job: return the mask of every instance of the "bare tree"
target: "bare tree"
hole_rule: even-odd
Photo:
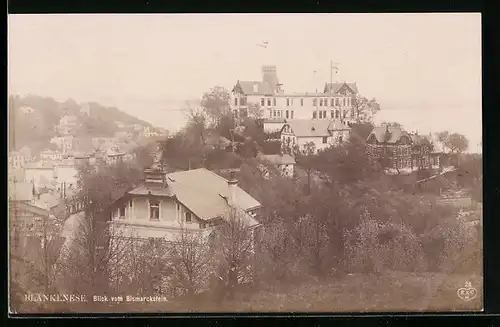
[[[123,165],[105,167],[96,173],[90,166],[83,166],[80,170],[79,192],[78,197],[84,204],[84,210],[68,219],[73,219],[73,226],[71,235],[67,240],[59,263],[61,271],[68,283],[67,287],[75,291],[90,293],[97,291],[104,292],[109,290],[109,283],[112,278],[110,268],[123,261],[130,250],[130,243],[124,229],[120,226],[110,223],[109,206],[137,183],[141,176],[129,166]]]
[[[249,104],[248,105],[248,111],[249,117],[251,117],[255,119],[259,119],[263,118],[264,112],[264,111],[260,106],[259,104],[255,103],[251,103]]]
[[[230,94],[228,90],[223,87],[219,86],[215,86],[208,91],[204,93],[202,99],[201,104],[204,109],[207,116],[211,119],[215,126],[217,126],[221,118],[226,115],[230,113],[230,109],[229,104]]]
[[[375,115],[380,109],[380,105],[378,103],[374,98],[370,100],[365,97],[360,95],[356,95],[353,99],[353,103],[352,103],[354,111],[355,111],[356,121],[362,123],[368,123],[372,122]],[[344,119],[346,114],[344,111],[343,115]]]
[[[225,216],[225,221],[214,231],[217,257],[216,277],[220,280],[219,286],[221,291],[219,299],[223,299],[227,296],[230,300],[234,298],[234,292],[238,285],[250,281],[252,277],[251,265],[253,261],[254,248],[253,233],[246,222],[245,213],[233,208],[229,210]]]
[[[207,287],[207,281],[211,271],[211,253],[210,255],[207,239],[197,231],[189,231],[183,228],[180,233],[168,246],[168,258],[171,263],[172,274],[170,280],[171,285],[175,290],[180,290],[182,294],[192,297]]]
[[[314,171],[315,156],[316,150],[316,145],[312,142],[307,142],[301,150],[296,144],[293,151],[298,164],[306,171],[307,177],[307,192],[309,195],[311,188],[311,178]]]

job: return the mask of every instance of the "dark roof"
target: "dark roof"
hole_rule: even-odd
[[[356,83],[347,83],[341,82],[339,83],[327,83],[325,86],[324,93],[329,93],[331,88],[332,93],[334,94],[338,92],[342,87],[342,86],[346,85],[356,94],[358,93],[358,89]]]
[[[283,128],[287,125],[291,126],[292,133],[297,137],[322,137],[330,135],[330,131],[341,130],[350,130],[350,128],[339,120],[333,120],[311,119],[305,119],[303,120],[291,120],[287,122]]]
[[[233,87],[233,92],[236,91],[240,91],[244,93],[242,94],[249,95],[269,95],[274,93],[274,88],[266,82],[258,81],[237,81],[237,82],[234,88]],[[256,90],[254,90],[254,85],[256,88]]]
[[[387,126],[383,125],[385,126],[378,126],[374,128],[367,138],[368,141],[372,136],[372,135],[375,136],[376,140],[381,143],[394,143],[398,142],[400,138],[404,135],[409,136],[409,134],[399,126]],[[386,138],[386,132],[389,132],[389,138],[387,141]]]

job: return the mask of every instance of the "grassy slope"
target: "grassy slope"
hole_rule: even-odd
[[[322,281],[314,280],[293,285],[261,287],[238,293],[233,301],[229,301],[219,304],[209,299],[195,303],[176,301],[156,303],[124,303],[113,306],[97,305],[94,310],[105,312],[319,312],[423,312],[480,311],[482,307],[482,290],[483,280],[481,276],[475,275],[447,275],[439,273],[414,273],[392,272],[380,276],[357,274],[348,275],[340,280],[330,280]],[[469,280],[478,291],[478,297],[468,302],[461,300],[456,293]]]

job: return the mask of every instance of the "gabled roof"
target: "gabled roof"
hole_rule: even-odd
[[[373,136],[371,135],[375,136],[376,140],[381,143],[387,142],[389,144],[398,142],[403,135],[408,136],[409,138],[409,134],[399,126],[387,126],[383,125],[385,126],[378,126],[374,128],[367,138],[367,141]],[[390,138],[386,140],[386,133],[389,132],[388,137]]]
[[[278,165],[283,165],[294,164],[296,163],[293,157],[287,154],[281,155],[277,154],[274,154],[270,155],[260,155],[259,158],[266,161],[270,162],[271,164]]]
[[[339,120],[333,120],[311,119],[306,119],[304,120],[291,120],[286,123],[283,128],[288,125],[291,129],[293,134],[297,137],[320,137],[331,136],[330,131],[347,130],[351,130],[348,126]]]
[[[237,82],[234,88],[233,87],[233,92],[241,92],[246,95],[269,95],[274,93],[274,88],[266,82],[258,81],[237,81]],[[254,87],[255,85],[256,90],[255,92]]]
[[[324,93],[329,93],[330,91],[331,90],[333,94],[335,94],[345,85],[351,89],[354,94],[356,94],[358,93],[358,89],[356,83],[347,83],[342,82],[338,83],[328,83],[326,84],[324,89]]]
[[[168,180],[168,184],[173,190],[173,192],[179,200],[183,204],[196,215],[202,219],[211,219],[222,215],[229,207],[226,200],[222,196],[229,197],[229,192],[228,181],[222,177],[203,168],[192,170],[172,173],[167,175]],[[235,197],[238,207],[245,211],[262,205],[259,202],[238,186],[235,187]]]
[[[15,201],[31,201],[33,197],[33,184],[32,184],[28,182],[10,182],[8,185],[8,195],[10,200]]]

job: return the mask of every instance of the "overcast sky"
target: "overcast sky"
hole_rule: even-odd
[[[357,82],[361,94],[378,99],[384,112],[379,116],[407,120],[401,123],[425,129],[449,129],[466,134],[475,144],[481,140],[481,14],[260,14],[233,15],[9,15],[9,92],[22,94],[31,93],[63,99],[72,97],[78,101],[95,100],[107,105],[115,105],[133,114],[149,120],[158,120],[158,114],[169,100],[180,100],[198,97],[215,84],[231,88],[237,80],[261,80],[261,64],[276,64],[280,81],[287,92],[304,92],[322,88],[329,79],[329,60],[340,63],[339,74],[334,79]],[[269,47],[264,49],[255,45],[268,40]],[[401,111],[414,111],[413,115],[402,115]],[[391,116],[396,110],[400,116]]]

